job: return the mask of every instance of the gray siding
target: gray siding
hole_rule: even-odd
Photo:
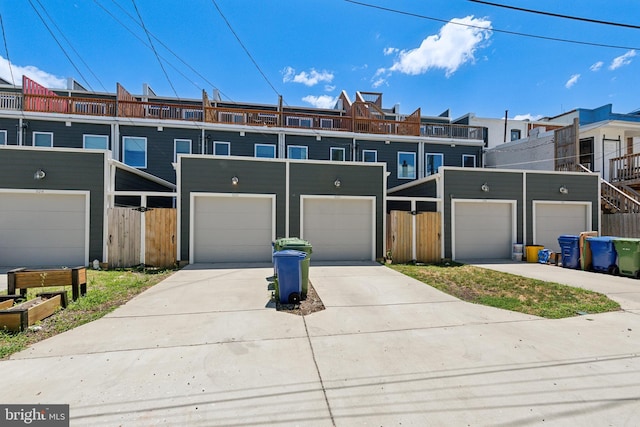
[[[278,156],[277,148],[278,142],[278,134],[250,132],[245,132],[244,136],[240,136],[240,132],[220,131],[206,131],[206,136],[205,154],[213,154],[213,149],[214,141],[226,142],[230,142],[230,155],[235,156],[239,156],[254,157],[255,149],[255,144],[270,144],[276,146],[276,156]]]
[[[481,147],[474,146],[443,144],[438,144],[426,143],[424,147],[425,158],[421,160],[426,168],[426,153],[432,153],[436,154],[438,153],[443,154],[443,166],[460,167],[462,166],[462,155],[476,155],[476,167],[481,167],[482,165],[481,161],[482,149]]]
[[[426,182],[417,183],[413,186],[399,190],[387,193],[390,196],[396,196],[419,197],[437,197],[437,181],[433,178]]]
[[[330,160],[330,155],[331,147],[343,148],[345,153],[345,161],[350,161],[352,158],[352,144],[351,139],[330,137],[321,137],[320,142],[314,136],[286,135],[285,142],[287,147],[290,145],[304,146],[308,147],[308,159],[313,160]]]
[[[76,148],[83,148],[83,134],[106,135],[110,138],[111,130],[110,125],[95,124],[70,121],[71,126],[67,126],[66,122],[50,121],[26,120],[28,124],[24,138],[23,145],[28,146],[33,146],[33,132],[53,132],[53,147]]]
[[[181,242],[180,255],[182,260],[189,260],[189,245],[190,237],[189,233],[190,219],[190,195],[193,192],[276,194],[276,236],[284,236],[285,231],[286,203],[286,166],[284,162],[251,160],[228,159],[205,157],[184,157],[181,161],[181,192],[180,197],[181,221],[180,225],[181,235]],[[232,186],[231,179],[234,175],[240,180],[236,186]]]
[[[384,170],[382,165],[363,165],[342,163],[318,164],[299,162],[291,162],[290,167],[290,236],[300,236],[300,195],[376,196],[376,258],[380,258],[384,255],[383,244],[385,214],[384,197]],[[333,183],[339,178],[342,184],[337,189]]]
[[[15,189],[77,190],[90,191],[90,234],[89,261],[95,259],[103,260],[103,235],[105,202],[104,181],[105,153],[75,152],[63,152],[48,150],[22,149],[5,149],[0,151],[0,187]],[[46,172],[46,180],[33,180],[34,171],[40,168]]]
[[[418,143],[391,142],[387,145],[384,141],[380,141],[356,140],[357,156],[356,160],[361,161],[363,150],[377,150],[377,161],[387,163],[387,170],[390,174],[387,181],[387,188],[392,188],[413,181],[412,179],[398,179],[398,152],[411,152],[415,153],[416,159],[416,179],[417,177],[417,166],[419,161],[418,156]]]
[[[527,240],[526,244],[533,244],[533,201],[591,201],[592,205],[592,230],[599,231],[598,224],[600,212],[600,204],[598,194],[599,184],[599,177],[595,175],[556,174],[552,173],[526,173],[527,218],[531,218],[527,223]],[[563,185],[569,189],[569,194],[561,194],[558,189]]]
[[[18,119],[4,118],[0,118],[0,130],[5,130],[7,134],[7,145],[18,145],[18,131],[19,121]]]
[[[522,241],[523,237],[522,233],[524,200],[523,199],[523,174],[518,172],[492,172],[480,169],[466,169],[464,170],[444,170],[444,184],[443,204],[444,210],[444,258],[451,258],[452,254],[451,229],[452,222],[451,213],[451,199],[479,199],[502,200],[517,200],[517,214],[516,225],[518,242]],[[481,187],[485,182],[490,187],[490,192],[482,192]]]

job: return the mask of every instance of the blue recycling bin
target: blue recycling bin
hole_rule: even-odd
[[[580,259],[579,236],[575,235],[562,235],[558,237],[558,242],[560,246],[561,250],[562,266],[565,268],[580,269]]]
[[[591,249],[592,257],[591,269],[595,271],[604,272],[615,275],[619,274],[619,269],[617,265],[617,252],[614,243],[614,237],[606,236],[601,237],[587,237],[586,241],[590,248]]]
[[[308,255],[304,252],[292,250],[282,250],[273,253],[273,257],[276,274],[276,293],[281,303],[289,303],[293,304],[297,303],[301,300],[302,288],[302,268],[301,263]]]

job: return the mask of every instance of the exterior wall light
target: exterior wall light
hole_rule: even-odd
[[[46,174],[41,168],[34,173],[34,179],[37,180],[41,180],[45,178]]]
[[[341,186],[341,182],[340,179],[336,179],[334,182],[334,186],[337,188],[339,188]]]
[[[569,192],[568,188],[564,185],[563,185],[559,188],[559,192],[562,194],[568,194]]]
[[[489,192],[490,190],[490,189],[487,183],[485,182],[486,183],[482,184],[481,189],[483,192]]]
[[[231,179],[232,186],[233,184],[234,186],[238,184],[239,180],[237,176],[233,176]]]

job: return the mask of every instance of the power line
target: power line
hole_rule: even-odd
[[[629,50],[640,50],[640,47],[634,47],[587,42],[560,38],[543,36],[517,32],[492,28],[481,27],[470,24],[466,24],[449,20],[440,19],[414,13],[373,5],[352,0],[344,0],[347,2],[358,5],[371,8],[385,11],[434,21],[439,22],[484,30],[488,30],[500,33],[532,38],[553,41],[598,47],[600,47]]]
[[[10,61],[7,43],[4,25],[2,20],[2,16],[0,13],[0,25],[2,29],[2,33],[4,42],[5,50],[6,52],[9,69],[11,76],[13,86],[16,86],[15,79],[13,73],[13,68]]]
[[[165,76],[175,95],[178,100],[181,100],[173,84],[170,79],[162,62],[156,50],[148,31],[147,30],[141,15],[136,4],[135,0],[132,0],[133,5],[135,10],[137,14],[143,29],[144,30],[152,49],[155,56]]]
[[[501,4],[480,0],[467,0],[472,2],[498,7],[514,10],[543,15],[555,17],[586,22],[608,25],[629,28],[636,29],[640,29],[640,26],[629,24],[607,21],[593,19],[589,18],[579,17],[549,12],[523,8],[514,6]]]

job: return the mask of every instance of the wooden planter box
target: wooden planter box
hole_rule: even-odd
[[[15,294],[17,289],[20,289],[21,295],[25,296],[28,288],[32,288],[58,286],[72,286],[72,297],[74,301],[81,295],[86,295],[86,288],[87,276],[85,267],[78,267],[69,269],[56,269],[28,270],[24,268],[20,268],[12,270],[7,273],[7,294]]]
[[[56,292],[46,293],[39,294],[37,298],[13,306],[0,311],[0,330],[6,330],[14,332],[20,332],[25,330],[30,326],[54,313],[58,307],[66,307],[67,303],[67,298],[66,291],[60,291]],[[10,299],[5,302],[14,303]]]

